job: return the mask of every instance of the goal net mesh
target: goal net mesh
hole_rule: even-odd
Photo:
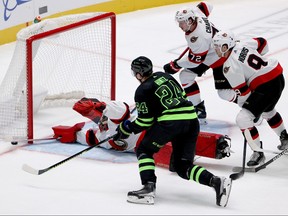
[[[115,15],[114,13],[106,13],[98,12],[94,13],[77,14],[44,20],[23,29],[18,32],[14,53],[7,72],[0,86],[0,138],[33,138],[33,116],[40,110],[48,107],[63,106],[68,106],[72,107],[75,102],[83,97],[93,97],[103,101],[114,99],[115,57]]]

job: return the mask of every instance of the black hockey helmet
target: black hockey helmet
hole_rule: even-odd
[[[132,61],[131,65],[131,69],[133,72],[133,73],[135,77],[138,72],[139,74],[140,72],[141,76],[146,77],[151,75],[153,70],[152,70],[153,68],[152,61],[148,58],[144,56],[140,56]]]

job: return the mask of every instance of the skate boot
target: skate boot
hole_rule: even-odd
[[[196,113],[197,113],[200,124],[205,125],[203,124],[207,124],[206,118],[207,116],[206,109],[204,103],[204,99],[202,102],[195,106]]]
[[[288,148],[288,135],[286,130],[283,130],[280,135],[280,139],[281,145],[279,145],[276,147],[280,150],[284,150]]]
[[[145,184],[143,188],[137,191],[132,191],[128,192],[128,197],[127,201],[132,203],[145,204],[151,205],[154,204],[155,193],[156,189],[156,184],[153,182],[147,182],[149,183]]]
[[[232,181],[230,178],[228,179],[224,177],[221,177],[213,176],[210,183],[210,186],[214,188],[216,192],[216,204],[219,206],[226,207],[226,206],[228,202],[231,190],[232,185]]]
[[[247,162],[247,166],[251,167],[260,165],[260,164],[264,163],[265,159],[265,156],[263,152],[260,152],[254,151],[250,158],[251,159]]]

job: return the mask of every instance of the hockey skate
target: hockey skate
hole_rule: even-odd
[[[284,150],[288,148],[288,135],[286,130],[284,130],[281,132],[280,139],[281,145],[279,145],[276,147],[280,150]]]
[[[226,206],[228,202],[231,190],[232,185],[232,181],[230,178],[228,179],[224,177],[219,177],[216,176],[212,177],[210,185],[211,186],[215,189],[216,193],[216,204],[219,206],[226,207]]]
[[[155,193],[156,189],[156,184],[153,182],[147,182],[149,183],[145,184],[143,188],[137,191],[132,191],[128,192],[128,197],[127,201],[131,203],[145,204],[152,205],[154,204]]]
[[[195,109],[198,116],[199,121],[201,125],[206,125],[207,123],[206,117],[207,117],[206,109],[204,103],[204,101],[202,101],[202,102],[195,106]]]
[[[257,166],[265,162],[265,156],[263,152],[260,152],[254,151],[250,158],[251,159],[247,162],[247,166],[252,167]]]

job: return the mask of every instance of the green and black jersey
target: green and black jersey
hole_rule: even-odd
[[[184,90],[175,78],[169,74],[162,72],[155,72],[144,82],[137,88],[134,99],[136,104],[138,115],[137,119],[131,123],[131,129],[134,133],[138,133],[152,126],[154,122],[158,121],[159,122],[163,121],[184,120],[194,119],[198,117],[192,103],[188,100]]]

